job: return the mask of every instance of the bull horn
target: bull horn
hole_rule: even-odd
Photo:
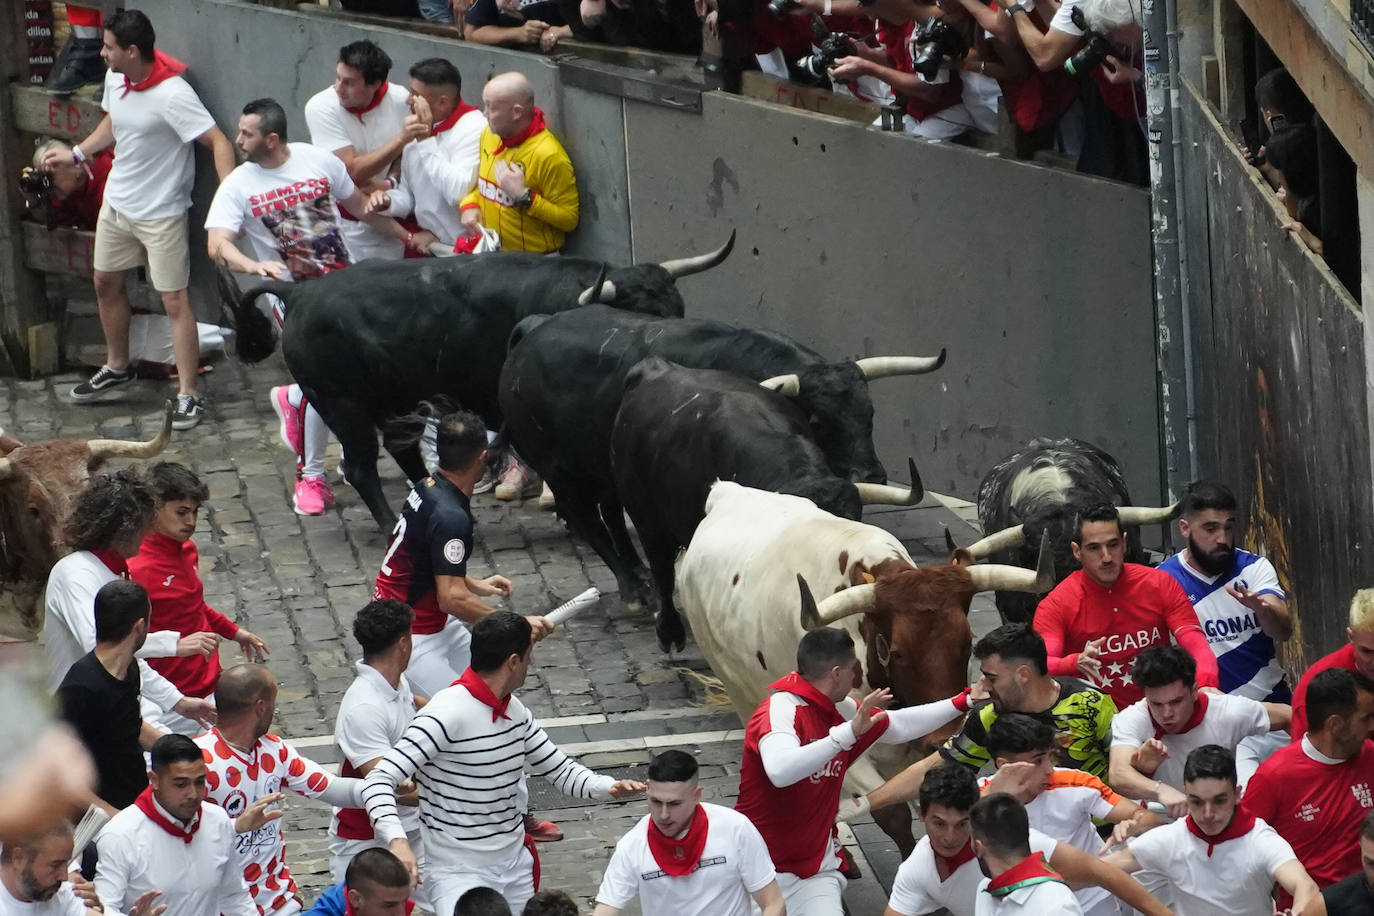
[[[925,374],[937,370],[945,363],[946,351],[943,347],[937,357],[870,357],[857,360],[856,365],[866,380],[870,382],[874,380],[893,376]]]
[[[958,545],[948,527],[944,527],[944,537],[948,553],[952,554],[959,549]]]
[[[796,397],[799,393],[800,384],[799,375],[794,373],[776,376],[763,380],[759,384],[764,387],[788,397]]]
[[[172,402],[167,402],[161,430],[154,438],[144,441],[96,439],[88,442],[92,459],[104,459],[120,457],[144,459],[154,457],[162,452],[170,440],[172,417],[174,408]]]
[[[1178,503],[1176,502],[1170,506],[1162,507],[1122,506],[1117,509],[1120,521],[1123,526],[1160,524],[1169,520],[1177,509]]]
[[[850,586],[826,598],[817,604],[803,576],[799,573],[797,577],[801,596],[801,623],[806,630],[831,624],[847,617],[868,612],[875,606],[875,584],[869,583]]]
[[[598,303],[610,303],[616,298],[616,288],[613,282],[606,280],[606,267],[603,263],[596,280],[593,285],[582,291],[578,298],[578,303],[583,306]]]
[[[1025,536],[1024,525],[1015,525],[984,537],[967,548],[975,559],[984,559],[996,552],[1022,546],[1025,542]]]
[[[853,484],[863,505],[882,505],[913,506],[919,504],[924,498],[924,489],[913,460],[908,457],[908,468],[912,483],[909,489],[904,487],[860,482]]]
[[[0,480],[5,480],[14,473],[14,467],[8,457],[0,457]]]
[[[1055,585],[1053,557],[1048,545],[1048,532],[1042,532],[1037,568],[1033,570],[1015,566],[996,564],[978,564],[967,567],[976,591],[1000,590],[1029,592],[1043,595]]]
[[[723,246],[711,253],[687,258],[667,260],[661,263],[662,268],[673,278],[677,279],[714,268],[724,261],[732,251],[736,237],[736,233],[733,229],[729,238]]]

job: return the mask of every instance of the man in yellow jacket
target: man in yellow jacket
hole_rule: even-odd
[[[478,235],[482,225],[497,231],[503,250],[551,253],[562,249],[566,235],[578,224],[579,200],[573,167],[563,147],[546,127],[542,111],[535,106],[533,90],[523,75],[513,72],[494,76],[483,89],[483,102],[488,125],[481,135],[477,187],[461,201],[461,223],[468,237]]]

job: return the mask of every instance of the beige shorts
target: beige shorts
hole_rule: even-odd
[[[173,292],[186,289],[189,284],[189,247],[186,214],[151,220],[131,220],[105,203],[102,207],[97,222],[93,258],[94,269],[103,272],[121,272],[147,263],[149,278],[154,289],[160,292]]]

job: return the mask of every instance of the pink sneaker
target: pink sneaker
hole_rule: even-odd
[[[301,408],[291,406],[289,396],[289,386],[278,386],[271,389],[269,393],[270,402],[280,421],[280,439],[297,456],[303,455],[303,429]]]
[[[538,477],[531,468],[516,460],[511,460],[501,475],[492,495],[498,500],[509,501],[537,495],[541,492],[542,485]]]
[[[299,515],[315,516],[320,515],[335,504],[334,494],[322,476],[318,477],[302,477],[296,484],[293,504],[295,512]]]

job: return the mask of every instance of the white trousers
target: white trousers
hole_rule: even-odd
[[[842,894],[847,882],[837,869],[828,869],[808,878],[801,878],[793,874],[782,872],[777,872],[777,881],[785,900],[787,916],[840,916],[843,912]],[[756,904],[750,904],[755,913],[761,912]]]
[[[471,638],[467,627],[458,618],[450,617],[442,630],[434,634],[416,634],[412,636],[413,652],[405,674],[414,692],[425,697],[433,697],[438,691],[451,685],[470,664],[471,655],[470,648]]]
[[[527,849],[522,848],[516,865],[505,873],[468,871],[457,868],[439,868],[432,864],[423,876],[425,883],[429,885],[429,897],[435,916],[451,916],[460,897],[470,889],[485,886],[495,889],[505,898],[513,914],[519,914],[534,893],[533,858]]]

